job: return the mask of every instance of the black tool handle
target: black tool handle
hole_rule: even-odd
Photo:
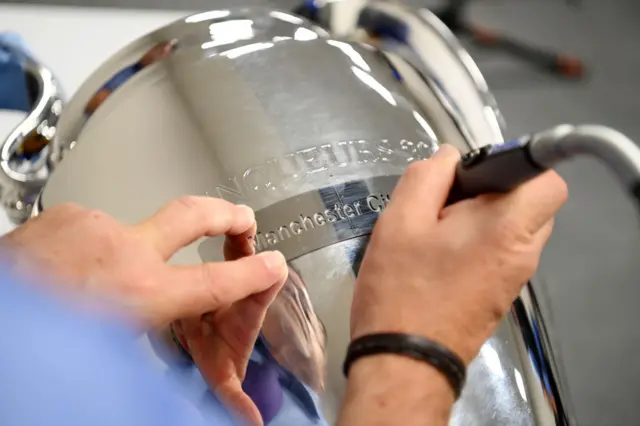
[[[447,201],[447,205],[483,194],[494,193],[506,193],[523,183],[543,173],[546,169],[537,165],[530,155],[528,149],[529,138],[524,138],[498,145],[488,145],[463,155],[457,167],[456,177]]]

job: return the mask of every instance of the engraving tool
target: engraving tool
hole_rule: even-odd
[[[580,126],[560,125],[549,130],[527,136],[500,145],[488,145],[463,155],[456,171],[456,177],[447,204],[451,204],[464,199],[487,193],[504,193],[552,168],[562,162],[580,155],[589,155],[595,157],[611,169],[636,201],[640,201],[640,148],[631,140],[623,134],[608,127],[597,125],[584,125]]]

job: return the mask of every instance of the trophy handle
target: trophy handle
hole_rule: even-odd
[[[56,128],[63,106],[63,95],[53,74],[32,55],[22,38],[14,33],[0,33],[0,110],[24,111],[27,115],[10,133],[2,143],[0,149],[0,202],[5,209],[11,221],[18,224],[28,219],[36,199],[50,175],[59,155],[52,142],[56,132]]]

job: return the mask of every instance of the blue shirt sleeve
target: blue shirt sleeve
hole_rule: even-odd
[[[205,426],[228,426],[233,424],[222,406],[194,408],[185,396],[190,390],[180,389],[180,381],[170,381],[150,365],[146,356],[139,348],[134,336],[120,324],[113,324],[74,310],[70,305],[35,290],[36,286],[24,283],[0,269],[0,314],[3,341],[0,350],[0,425],[29,426]]]
[[[14,33],[0,33],[0,109],[29,112],[31,108],[29,100],[25,74],[23,67],[23,62],[26,56],[30,54],[26,45],[20,36]]]

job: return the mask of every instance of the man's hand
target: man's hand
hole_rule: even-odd
[[[352,334],[353,338],[372,332],[403,332],[421,335],[439,342],[458,354],[468,363],[475,357],[481,346],[494,331],[525,283],[530,279],[537,267],[542,250],[552,230],[554,216],[567,199],[566,185],[555,172],[547,172],[505,195],[485,195],[444,207],[454,177],[459,155],[454,148],[444,145],[432,159],[413,163],[401,179],[392,195],[392,200],[376,226],[358,277],[352,309]]]
[[[443,145],[435,156],[428,160],[413,163],[402,177],[392,195],[392,200],[376,225],[357,279],[351,317],[351,333],[353,338],[376,332],[397,332],[421,335],[440,343],[456,353],[468,364],[473,359],[507,312],[523,286],[535,271],[543,248],[551,232],[554,216],[566,199],[567,191],[564,183],[555,172],[548,172],[507,194],[482,196],[444,207],[453,182],[459,155],[454,148]],[[429,364],[401,356],[380,355],[363,358],[355,362],[350,371],[345,403],[338,424],[348,426],[385,426],[390,424],[443,426],[447,424],[454,399],[452,389],[443,375]]]
[[[181,345],[187,350],[210,388],[228,408],[244,420],[247,425],[263,426],[262,417],[256,405],[242,388],[249,360],[264,320],[267,310],[284,284],[287,276],[286,271],[281,280],[266,290],[222,307],[216,311],[202,316],[183,319],[173,323],[174,332]],[[225,260],[235,261],[249,254],[246,250],[225,250]]]
[[[283,256],[276,252],[267,252],[253,257],[256,226],[252,209],[245,206],[237,206],[220,199],[205,197],[186,197],[171,202],[150,218],[134,226],[123,225],[105,214],[73,205],[61,205],[52,208],[18,228],[1,239],[2,244],[15,252],[15,265],[19,272],[50,275],[64,289],[106,298],[141,322],[147,328],[164,325],[180,318],[196,317],[227,308],[237,302],[247,298],[249,306],[255,298],[261,300],[277,291],[286,278],[287,268]],[[239,260],[190,266],[169,266],[167,262],[175,252],[204,236],[226,235],[225,256]]]

